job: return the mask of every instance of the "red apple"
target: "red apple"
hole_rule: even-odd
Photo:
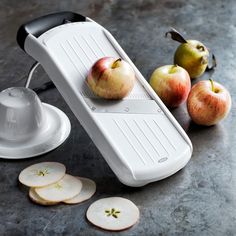
[[[187,106],[188,112],[192,120],[197,124],[201,125],[210,126],[216,124],[221,120],[226,117],[230,110],[231,106],[231,97],[229,93],[226,88],[225,88],[220,84],[211,80],[201,81],[194,85],[191,90],[187,102]]]
[[[187,71],[183,68],[177,65],[166,65],[156,69],[151,76],[150,80],[150,84],[154,90],[161,99],[165,104],[166,106],[171,107],[177,107],[182,103],[186,101],[191,87],[191,83],[189,75]]]
[[[134,85],[135,81],[135,74],[131,66],[125,61],[121,59],[117,59],[110,57],[105,57],[98,60],[92,67],[87,77],[87,82],[91,90],[98,96],[107,99],[119,99],[123,98],[128,95],[128,94],[132,89]]]

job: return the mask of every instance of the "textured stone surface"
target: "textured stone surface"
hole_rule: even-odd
[[[0,0],[0,90],[13,86],[20,86],[24,84],[24,78],[33,61],[30,57],[20,50],[15,41],[16,32],[20,24],[41,15],[61,10],[71,10],[89,16],[109,29],[147,79],[157,66],[171,63],[177,43],[163,37],[170,26],[174,26],[190,38],[197,39],[204,42],[216,54],[219,63],[213,78],[222,83],[230,90],[233,100],[233,106],[228,118],[215,127],[201,128],[191,123],[187,113],[185,105],[172,111],[174,115],[186,131],[193,143],[194,151],[191,161],[184,169],[171,177],[144,187],[135,189],[124,186],[116,178],[86,133],[76,119],[56,89],[39,94],[42,101],[55,105],[67,113],[71,121],[73,129],[69,138],[62,146],[46,155],[28,160],[12,161],[0,160],[0,235],[106,235],[111,234],[91,226],[85,219],[85,212],[90,203],[96,199],[108,196],[122,196],[128,198],[136,203],[140,209],[141,215],[139,223],[129,230],[119,233],[121,235],[236,235],[236,160],[235,156],[236,150],[235,100],[236,84],[235,80],[236,54],[236,3],[232,0],[227,1],[183,0],[178,1],[172,0],[139,0],[135,1],[115,0],[92,1],[58,0],[26,0],[22,1],[12,0]],[[32,204],[27,197],[26,190],[18,185],[17,178],[20,170],[33,163],[50,160],[64,163],[71,174],[93,178],[97,184],[97,194],[90,200],[80,205],[70,206],[61,205],[50,207],[43,207]],[[49,79],[43,70],[39,69],[36,74],[37,79],[32,82],[32,87],[38,86]],[[206,74],[201,79],[207,78]]]

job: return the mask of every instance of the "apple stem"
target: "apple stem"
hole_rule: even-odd
[[[174,70],[179,66],[176,64],[174,64],[171,69],[175,69]]]
[[[172,39],[181,43],[187,43],[187,41],[181,34],[181,33],[176,30],[177,29],[171,28],[171,30],[167,32],[166,31],[165,37],[169,36],[168,35],[169,33]]]
[[[175,73],[177,71],[175,70],[178,66],[179,65],[175,64],[171,66],[169,70],[169,73]]]
[[[212,79],[209,79],[211,83],[211,87],[213,92],[215,92],[215,90],[214,83]]]
[[[119,58],[118,59],[114,61],[112,65],[112,69],[113,69],[117,67],[117,62],[121,61],[123,59]]]

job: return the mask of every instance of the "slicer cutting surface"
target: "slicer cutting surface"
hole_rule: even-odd
[[[50,52],[58,63],[61,65],[70,79],[70,82],[74,84],[79,90],[82,96],[92,98],[96,97],[88,87],[85,81],[87,75],[89,70],[94,63],[99,59],[106,56],[116,57],[114,58],[122,57],[109,40],[106,35],[102,28],[98,26],[98,24],[91,22],[84,22],[82,23],[74,23],[69,25],[67,24],[59,27],[48,32],[40,37],[42,41],[48,48]],[[149,95],[143,88],[138,80],[134,87],[129,96],[123,99],[150,99]]]

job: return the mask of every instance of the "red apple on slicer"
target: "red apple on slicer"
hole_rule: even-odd
[[[177,107],[185,101],[186,101],[191,87],[191,83],[189,75],[187,71],[183,68],[177,65],[166,65],[156,69],[151,76],[150,80],[150,84],[151,86],[160,98],[165,104],[167,106],[172,108]]]
[[[91,68],[87,77],[87,83],[91,90],[98,96],[107,99],[121,99],[128,95],[132,89],[134,85],[135,81],[135,74],[132,68],[127,62],[120,58],[119,59],[111,57],[105,57],[98,60]]]
[[[199,82],[193,86],[190,92],[187,102],[187,106],[188,112],[193,121],[197,124],[201,125],[210,126],[216,124],[221,120],[226,117],[230,110],[231,106],[231,98],[230,94],[225,87],[218,83],[211,80],[205,80]]]

